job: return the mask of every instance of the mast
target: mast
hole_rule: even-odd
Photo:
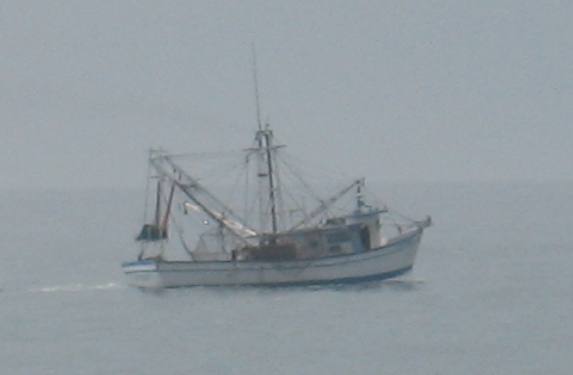
[[[267,123],[264,130],[262,127],[258,81],[258,75],[256,53],[255,47],[253,43],[252,48],[252,53],[253,75],[257,125],[258,129],[256,133],[256,139],[259,152],[259,168],[262,168],[266,157],[266,172],[258,171],[258,177],[267,177],[268,189],[268,194],[270,206],[270,212],[272,229],[272,233],[275,234],[278,232],[278,222],[276,208],[275,185],[272,153],[274,150],[272,143],[272,132]],[[259,193],[259,205],[262,213],[263,204],[262,201],[262,190]],[[264,226],[265,217],[261,214],[261,230]]]
[[[258,150],[257,155],[257,175],[258,195],[257,193],[259,210],[259,230],[264,231],[265,225],[264,205],[263,192],[264,188],[263,186],[262,177],[265,177],[264,167],[263,144],[262,129],[259,93],[258,84],[258,75],[256,53],[254,42],[252,45],[252,68],[254,88],[255,104],[257,127],[257,131],[255,135],[256,146]]]
[[[271,213],[272,227],[272,233],[276,234],[278,230],[278,225],[276,209],[275,191],[274,180],[272,156],[272,133],[267,124],[264,134],[266,150],[267,164],[268,173],[269,195]]]

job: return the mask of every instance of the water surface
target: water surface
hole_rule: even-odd
[[[424,236],[413,274],[394,280],[350,286],[284,288],[199,288],[168,290],[160,293],[146,293],[125,286],[119,264],[134,257],[136,252],[132,239],[140,224],[142,193],[134,190],[110,190],[1,192],[0,313],[0,367],[5,374],[249,374],[258,373],[287,374],[570,374],[573,368],[570,350],[573,343],[572,303],[573,283],[571,276],[573,242],[569,234],[573,216],[573,184],[414,184],[381,186],[380,196],[411,216],[432,214],[435,224]]]

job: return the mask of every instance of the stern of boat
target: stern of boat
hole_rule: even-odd
[[[162,284],[158,269],[158,263],[154,260],[137,260],[139,261],[127,262],[122,263],[122,269],[126,276],[128,285],[143,288],[161,288]]]

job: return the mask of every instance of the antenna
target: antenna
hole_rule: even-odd
[[[256,140],[258,144],[259,154],[259,168],[258,177],[268,177],[268,189],[272,230],[274,236],[278,231],[278,225],[276,207],[275,187],[272,154],[276,148],[272,144],[272,132],[268,125],[263,129],[261,119],[260,103],[258,83],[258,75],[256,53],[254,42],[252,45],[252,58],[255,100],[256,104],[256,110],[258,130],[256,134]],[[259,205],[262,209],[263,203],[262,198],[263,194],[259,194]],[[262,230],[265,219],[261,213],[261,230]],[[264,171],[264,164],[266,164],[266,171]]]
[[[258,73],[257,66],[256,51],[254,43],[252,45],[252,61],[253,69],[254,89],[255,99],[257,120],[258,130],[261,131],[262,129],[261,117],[260,108],[260,104],[258,84]]]

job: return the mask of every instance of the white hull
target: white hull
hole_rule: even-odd
[[[124,263],[122,267],[127,277],[129,285],[146,288],[161,288],[191,286],[251,285],[286,285],[352,282],[393,277],[406,272],[412,268],[423,231],[423,228],[416,228],[401,235],[381,247],[363,253],[308,260],[272,262],[226,261],[199,262],[193,261],[164,261],[146,260]]]

